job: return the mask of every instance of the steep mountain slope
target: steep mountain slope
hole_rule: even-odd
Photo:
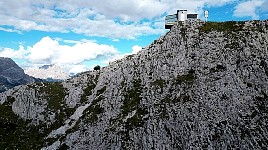
[[[268,81],[268,68],[267,64],[268,44],[268,21],[231,22],[219,23],[206,23],[198,21],[190,21],[176,25],[164,36],[154,42],[136,55],[131,55],[112,63],[99,71],[87,72],[61,83],[35,83],[31,85],[17,87],[6,92],[0,94],[0,147],[35,149],[39,148],[46,149],[199,149],[260,149],[268,147]]]
[[[6,91],[6,90],[18,85],[24,84],[31,83],[36,81],[36,79],[25,74],[22,68],[19,67],[12,59],[8,58],[0,57],[0,92],[2,92]]]

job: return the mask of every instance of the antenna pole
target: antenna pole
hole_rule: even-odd
[[[204,13],[205,20],[207,23],[208,19],[208,15],[209,11],[207,10],[205,10]]]

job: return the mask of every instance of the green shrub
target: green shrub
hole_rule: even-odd
[[[98,96],[104,93],[106,89],[106,86],[105,86],[99,90],[97,90],[97,96]]]
[[[98,119],[98,115],[104,112],[104,108],[103,108],[97,103],[99,102],[104,98],[103,96],[99,96],[99,97],[95,99],[92,101],[90,106],[83,112],[83,116],[81,117],[84,121],[86,123],[92,123],[90,124],[96,123],[96,122]]]
[[[101,67],[98,65],[93,68],[95,70],[100,70]]]
[[[176,81],[175,83],[181,85],[179,84],[186,83],[192,83],[194,81],[195,77],[193,73],[189,73],[189,74],[177,76]]]
[[[87,96],[90,96],[92,94],[92,90],[96,87],[96,85],[92,83],[89,83],[85,89],[84,88],[84,92],[82,96],[81,95],[81,99],[80,102],[83,103],[87,101]]]
[[[153,84],[154,85],[158,86],[162,89],[163,88],[165,84],[165,80],[161,79],[158,79],[154,81]]]
[[[146,109],[138,108],[134,116],[130,118],[127,119],[125,126],[127,130],[131,130],[137,127],[143,127],[143,125],[145,122],[146,121],[142,118],[147,114],[148,114],[148,111]]]
[[[142,89],[141,85],[141,81],[139,78],[138,80],[134,80],[133,83],[133,88],[125,92],[123,106],[121,108],[124,110],[122,111],[124,115],[126,115],[130,112],[138,108],[140,103],[141,97],[140,98],[141,93],[141,89]]]

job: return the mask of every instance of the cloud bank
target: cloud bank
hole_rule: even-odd
[[[212,6],[220,6],[235,2],[237,0],[203,0],[199,1],[193,0],[139,0],[141,1],[133,0],[112,0],[114,1],[106,0],[83,0],[75,1],[71,0],[61,1],[25,0],[18,2],[15,0],[1,0],[0,5],[0,30],[4,30],[12,32],[17,32],[35,30],[51,32],[72,32],[80,34],[84,34],[90,36],[96,36],[107,37],[116,39],[121,38],[130,39],[134,39],[140,36],[156,34],[161,34],[166,30],[162,29],[164,21],[163,17],[168,13],[174,13],[178,9],[187,9],[191,12],[196,12],[200,14],[204,11],[201,9],[205,6],[211,7]]]
[[[41,40],[32,46],[25,48],[21,45],[18,50],[16,50],[9,48],[3,48],[0,52],[0,57],[7,57],[21,59],[25,59],[31,64],[38,66],[46,64],[55,64],[69,68],[69,70],[74,72],[85,71],[85,66],[81,64],[85,61],[88,61],[100,58],[100,57],[109,59],[109,58],[114,56],[119,53],[117,49],[110,45],[98,44],[93,41],[85,40],[79,41],[81,42],[75,41],[77,42],[73,46],[65,45],[61,45],[58,40],[52,39],[49,37],[43,37]]]
[[[83,42],[77,43],[73,46],[64,45],[60,45],[58,41],[54,40],[49,37],[45,37],[41,39],[41,40],[31,47],[28,47],[27,50],[30,53],[26,57],[31,63],[38,64],[78,64],[84,61],[96,59],[98,57],[103,56],[107,56],[112,55],[118,53],[117,49],[112,46],[106,45],[97,44],[97,43],[90,41]]]

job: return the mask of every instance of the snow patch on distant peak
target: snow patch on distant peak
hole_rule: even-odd
[[[56,65],[46,65],[45,67],[41,67],[37,68],[38,67],[33,68],[29,68],[25,70],[25,73],[31,76],[42,79],[46,79],[50,78],[55,79],[61,79],[63,80],[69,78],[69,74],[63,69],[60,66]]]

